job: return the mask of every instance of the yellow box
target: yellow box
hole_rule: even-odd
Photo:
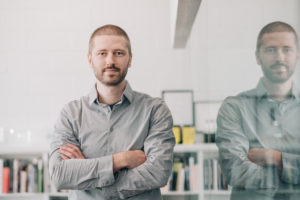
[[[185,144],[194,144],[195,142],[195,127],[193,126],[184,126],[183,129],[182,133],[183,139],[182,143]]]
[[[175,137],[175,143],[178,144],[181,142],[181,127],[179,126],[174,126],[172,129],[173,132]]]

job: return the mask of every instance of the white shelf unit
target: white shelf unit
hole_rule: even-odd
[[[0,158],[3,159],[12,159],[16,158],[22,160],[26,160],[36,158],[40,158],[43,160],[43,167],[44,173],[43,177],[45,186],[49,186],[49,177],[47,169],[48,168],[44,166],[48,165],[48,152],[49,146],[46,144],[42,144],[40,145],[35,145],[27,146],[23,145],[19,146],[15,145],[1,145],[0,148]],[[50,188],[46,187],[48,188],[42,193],[10,193],[6,194],[0,193],[0,200],[56,200],[67,199],[68,194],[66,193],[51,193],[47,190]]]
[[[198,165],[197,174],[197,178],[198,190],[194,192],[195,191],[181,191],[183,192],[174,191],[162,192],[163,198],[164,199],[196,200],[208,200],[212,199],[217,200],[225,200],[229,199],[230,195],[230,191],[204,190],[203,179],[203,159],[208,158],[217,158],[218,154],[218,150],[215,144],[204,144],[195,144],[189,145],[177,144],[174,149],[175,154],[178,153],[189,153],[193,152],[197,154]],[[16,158],[25,159],[29,158],[38,157],[43,158],[47,162],[46,158],[48,158],[48,145],[30,146],[16,146],[0,145],[0,158]],[[0,200],[58,200],[67,199],[68,193],[61,192],[53,193],[46,192],[44,193],[18,193],[0,194]],[[49,184],[49,178],[45,178],[46,184]]]
[[[216,144],[212,143],[201,143],[197,144],[186,145],[182,144],[176,144],[175,148],[174,149],[174,154],[179,153],[196,153],[198,162],[197,177],[198,190],[196,192],[186,191],[179,192],[175,191],[164,192],[162,193],[165,198],[164,199],[172,199],[188,200],[192,199],[199,200],[229,200],[230,196],[230,191],[222,190],[205,190],[203,180],[204,180],[203,167],[203,160],[207,158],[218,158],[218,150]],[[172,198],[169,197],[174,197]]]

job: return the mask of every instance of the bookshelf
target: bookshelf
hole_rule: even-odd
[[[209,189],[205,187],[205,177],[206,173],[204,165],[205,160],[211,160],[209,159],[217,160],[218,156],[218,150],[216,144],[212,143],[200,143],[198,144],[191,144],[187,145],[181,144],[176,144],[174,151],[174,159],[177,154],[184,155],[190,155],[190,153],[194,154],[196,158],[197,164],[197,172],[196,177],[197,181],[197,186],[196,190],[190,191],[168,191],[164,188],[162,189],[163,199],[166,200],[172,199],[173,200],[179,199],[182,200],[208,200],[212,199],[217,200],[230,200],[230,190],[226,189],[227,190],[215,188]],[[218,186],[213,186],[216,187]]]
[[[191,144],[189,145],[177,144],[174,149],[174,154],[175,156],[179,154],[183,155],[188,154],[194,155],[197,166],[196,167],[196,188],[192,191],[162,191],[163,199],[166,200],[174,200],[178,199],[183,200],[206,200],[210,199],[219,200],[225,200],[229,199],[230,195],[230,190],[218,190],[214,189],[208,190],[204,189],[204,168],[203,164],[205,159],[216,159],[218,156],[218,150],[215,144],[204,144]],[[28,193],[30,192],[22,193],[10,193],[6,194],[0,193],[0,200],[5,200],[66,200],[69,194],[65,192],[51,192],[52,190],[50,184],[47,166],[48,162],[48,144],[42,144],[37,146],[16,146],[0,145],[0,159],[10,159],[29,160],[33,158],[38,158],[43,160],[44,180],[44,188],[42,193]]]
[[[18,177],[18,192],[13,192],[10,187],[9,193],[0,192],[0,199],[3,200],[58,200],[62,199],[66,200],[68,194],[60,192],[61,193],[51,193],[51,185],[49,180],[48,169],[48,150],[49,145],[47,144],[33,145],[29,146],[25,145],[21,146],[13,145],[6,145],[4,144],[0,146],[0,160],[13,162],[17,160],[19,164],[17,168],[19,172]],[[28,168],[29,165],[36,165],[33,160],[37,160],[41,165],[42,172],[40,176],[42,181],[41,187],[41,191],[37,188],[35,188],[34,192],[29,192],[29,184],[27,181],[26,192],[21,192],[20,186],[22,181],[21,180],[21,170],[22,166]],[[35,180],[36,182],[39,178],[38,172],[34,172],[36,176]],[[12,166],[9,173],[14,173],[14,166]],[[27,170],[27,175],[26,180],[29,181],[29,170]],[[37,184],[35,187],[39,187]]]

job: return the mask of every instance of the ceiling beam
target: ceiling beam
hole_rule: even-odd
[[[193,24],[200,6],[201,0],[170,0],[171,2],[171,22],[172,34],[171,32],[172,44],[173,48],[185,48],[192,29]]]

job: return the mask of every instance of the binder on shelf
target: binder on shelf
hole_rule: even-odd
[[[182,142],[181,135],[182,135],[181,132],[181,127],[179,126],[173,126],[172,130],[175,137],[175,143],[178,144]]]
[[[182,142],[184,144],[194,144],[195,142],[195,127],[193,126],[184,126],[183,128],[182,135],[182,139],[183,137]]]

